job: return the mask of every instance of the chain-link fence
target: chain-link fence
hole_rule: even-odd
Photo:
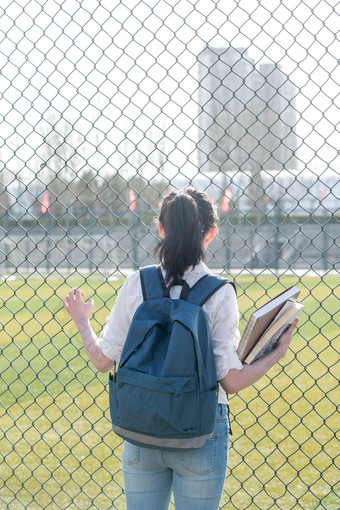
[[[80,340],[60,302],[71,286],[80,286],[96,303],[94,326],[99,333],[127,273],[152,261],[157,237],[153,222],[160,196],[168,190],[190,184],[208,191],[219,207],[219,233],[208,252],[207,263],[217,273],[229,274],[237,282],[242,331],[253,307],[293,283],[300,287],[305,310],[288,357],[257,384],[231,398],[232,435],[228,474],[221,509],[339,509],[338,379],[339,335],[339,236],[340,170],[338,121],[340,76],[338,27],[340,22],[340,3],[335,0],[233,1],[188,0],[76,1],[4,0],[0,8],[0,61],[1,167],[0,172],[1,426],[1,508],[18,509],[125,508],[121,469],[121,443],[111,430],[105,377],[98,375],[87,359]]]

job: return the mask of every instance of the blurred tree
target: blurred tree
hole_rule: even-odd
[[[119,216],[126,211],[126,207],[128,192],[128,183],[117,171],[112,176],[108,176],[102,181],[98,190],[98,199],[100,203],[100,209],[104,215],[110,215]]]
[[[75,214],[78,218],[85,214],[88,218],[87,224],[91,224],[95,223],[97,217],[100,215],[102,207],[102,202],[99,200],[98,195],[100,191],[100,184],[98,175],[91,167],[87,167],[86,169],[78,173],[75,178],[68,186],[69,190],[75,198],[73,209],[75,209]]]
[[[36,177],[40,183],[41,192],[39,198],[40,204],[45,190],[47,189],[49,193],[50,212],[55,218],[59,218],[66,214],[76,201],[77,194],[72,192],[71,185],[74,191],[75,186],[74,184],[77,179],[77,170],[79,167],[82,159],[78,152],[78,148],[80,145],[80,136],[74,131],[73,126],[63,119],[56,122],[55,116],[51,115],[48,119],[48,123],[42,132],[43,143],[39,148],[40,157],[44,160],[37,172]],[[36,207],[40,207],[38,203]]]
[[[263,214],[266,214],[267,207],[272,201],[268,195],[266,190],[267,186],[264,174],[261,167],[257,163],[253,162],[248,164],[248,173],[250,181],[249,184],[244,191],[244,193],[247,197],[250,214],[255,215],[256,219],[256,224],[260,224],[260,219]]]

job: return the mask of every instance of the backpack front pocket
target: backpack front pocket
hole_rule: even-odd
[[[115,404],[116,423],[121,428],[152,436],[170,438],[183,437],[183,434],[190,436],[199,433],[199,394],[196,377],[165,377],[159,378],[148,374],[121,369],[117,373],[116,383],[110,381],[114,387],[112,393],[112,404]]]

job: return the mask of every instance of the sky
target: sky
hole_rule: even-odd
[[[44,138],[54,123],[60,132],[73,132],[71,141],[79,169],[89,165],[100,171],[146,168],[149,178],[157,174],[162,153],[167,154],[166,171],[170,178],[179,172],[191,178],[197,171],[197,56],[205,46],[246,48],[257,64],[268,62],[278,63],[298,88],[296,106],[299,120],[296,128],[299,146],[298,154],[301,169],[307,167],[319,177],[329,168],[340,174],[339,143],[340,70],[338,57],[340,53],[339,29],[340,23],[340,1],[310,0],[306,2],[295,0],[238,0],[219,1],[203,0],[122,0],[57,0],[2,0],[0,10],[0,172],[5,169],[25,182],[30,182],[46,158]]]

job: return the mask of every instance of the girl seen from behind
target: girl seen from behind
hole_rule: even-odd
[[[176,510],[218,510],[224,484],[228,455],[229,428],[227,406],[227,393],[232,394],[256,382],[287,352],[297,321],[296,319],[280,339],[274,351],[250,365],[242,365],[236,353],[236,348],[240,337],[238,329],[239,315],[235,293],[232,285],[223,285],[203,306],[210,329],[219,389],[215,429],[211,438],[200,448],[183,452],[141,447],[125,441],[123,452],[123,471],[127,510],[167,510],[173,492]],[[206,250],[217,232],[217,219],[213,203],[206,193],[189,187],[179,191],[172,192],[162,201],[158,226],[161,239],[157,247],[157,251],[162,275],[171,299],[179,299],[182,288],[177,280],[184,280],[191,288],[205,275],[211,273],[204,262]],[[84,301],[81,291],[73,289],[64,300],[64,305],[77,325],[89,358],[99,371],[108,372],[118,363],[133,316],[144,299],[139,272],[134,272],[126,280],[119,294],[100,339],[93,332],[90,323],[94,305],[93,300]]]

